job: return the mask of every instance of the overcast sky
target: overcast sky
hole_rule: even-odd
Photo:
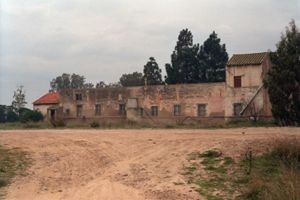
[[[202,43],[214,29],[225,45],[229,54],[267,51],[275,49],[275,44],[279,41],[281,33],[293,17],[299,27],[300,20],[300,0],[161,0],[22,0],[0,0],[0,104],[11,104],[13,92],[18,85],[24,85],[29,108],[33,100],[46,93],[49,89],[49,83],[51,79],[63,73],[77,73],[85,76],[88,81],[95,83],[99,81],[116,82],[121,74],[136,71],[142,71],[144,65],[150,56],[154,56],[163,70],[165,63],[170,62],[170,55],[174,48],[180,29],[189,28],[193,34],[195,43]]]

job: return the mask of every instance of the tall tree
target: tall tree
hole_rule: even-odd
[[[5,105],[0,105],[0,123],[6,122],[6,118],[7,108]]]
[[[144,71],[144,77],[143,77],[146,81],[148,85],[157,85],[162,84],[162,79],[161,70],[158,65],[154,57],[150,57],[148,62],[147,63],[144,67],[143,73]]]
[[[50,82],[50,86],[51,90],[56,91],[64,89],[76,89],[85,88],[85,77],[77,74],[72,74],[72,75],[65,73],[62,74],[62,75],[55,78]]]
[[[282,35],[281,40],[277,45],[277,49],[276,52],[271,54],[271,59],[274,66],[270,69],[264,82],[269,94],[271,105],[272,103],[272,112],[273,116],[277,121],[283,125],[291,125],[300,124],[300,56],[300,33],[296,25],[294,20],[292,20],[286,30],[285,34]]]
[[[123,74],[120,79],[120,84],[125,87],[136,86],[140,86],[144,85],[144,83],[143,74],[138,72],[132,72],[134,73],[127,74]]]
[[[282,34],[281,39],[277,45],[277,51],[271,54],[271,59],[274,66],[270,69],[264,82],[266,87],[268,90],[272,107],[272,112],[273,116],[277,121],[283,125],[291,125],[300,124],[300,34],[299,30],[296,25],[294,20],[292,20],[286,30],[285,34]]]
[[[96,88],[105,88],[107,86],[104,81],[101,81],[96,84]]]
[[[27,103],[25,99],[25,91],[22,89],[24,88],[22,85],[18,87],[14,92],[12,104],[12,107],[15,112],[20,115],[20,112],[22,108],[25,108],[25,106]]]
[[[200,50],[198,55],[199,67],[199,82],[221,82],[225,81],[225,70],[226,64],[228,60],[228,53],[227,55],[225,44],[220,44],[220,37],[219,39],[217,35],[214,30],[209,36],[209,38],[201,45]]]
[[[51,90],[58,91],[56,90],[65,89],[71,88],[71,83],[70,74],[63,73],[62,75],[55,78],[50,82],[50,86]]]
[[[178,40],[174,50],[171,56],[171,64],[166,64],[166,69],[167,75],[165,78],[166,83],[170,84],[183,83],[193,83],[197,82],[197,77],[198,65],[197,54],[199,49],[199,45],[194,45],[193,42],[193,36],[191,32],[187,29],[183,29],[180,33],[178,37]]]
[[[81,75],[76,74],[72,74],[71,77],[71,88],[74,89],[79,89],[84,88],[85,81],[85,77]]]
[[[92,83],[84,83],[84,84],[83,88],[86,89],[90,89],[94,88],[94,84]]]

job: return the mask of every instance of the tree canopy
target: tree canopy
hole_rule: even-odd
[[[228,59],[228,53],[227,55],[225,44],[220,44],[220,38],[218,38],[214,30],[210,35],[208,39],[201,45],[200,50],[198,55],[199,67],[200,70],[199,75],[199,82],[221,82],[225,81],[225,69]]]
[[[183,29],[179,34],[177,43],[173,52],[171,56],[171,64],[166,64],[166,71],[167,75],[165,78],[165,82],[169,84],[182,83],[193,83],[197,82],[197,73],[195,73],[198,69],[199,64],[198,66],[197,54],[199,49],[199,45],[194,45],[193,42],[193,36],[191,32],[187,29]]]
[[[14,93],[13,97],[12,106],[13,110],[18,114],[20,114],[21,109],[24,108],[27,103],[25,99],[25,91],[22,89],[24,88],[22,85],[18,87]]]
[[[55,78],[50,82],[50,86],[51,90],[56,91],[64,89],[75,89],[88,88],[92,85],[85,83],[85,77],[81,75],[75,74],[73,72],[72,76],[71,74],[63,73],[62,75]]]
[[[147,63],[144,67],[144,71],[143,69],[144,74],[143,79],[147,81],[147,85],[158,85],[163,83],[162,79],[161,70],[158,65],[154,57],[150,57],[148,62]]]
[[[300,66],[300,33],[294,21],[291,21],[289,25],[286,29],[286,32],[282,35],[281,39],[277,45],[277,51],[271,54],[271,59],[274,66],[270,69],[264,82],[267,89],[268,89],[271,105],[272,103],[272,110],[273,116],[280,124],[285,125],[291,125],[300,124]]]
[[[120,77],[120,84],[124,87],[136,86],[140,86],[144,85],[144,83],[143,74],[138,72],[132,72],[134,73],[124,74]]]
[[[184,83],[216,82],[225,81],[225,67],[228,60],[228,53],[227,55],[225,44],[220,44],[220,40],[214,31],[199,49],[199,44],[193,44],[193,35],[188,29],[184,29],[179,34],[177,43],[173,52],[171,56],[171,64],[166,64],[166,70],[167,74],[165,82],[169,84]]]

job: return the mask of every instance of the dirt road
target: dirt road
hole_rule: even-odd
[[[242,154],[245,148],[251,147],[257,152],[261,149],[266,148],[273,138],[294,135],[300,138],[300,128],[242,128],[237,129],[195,130],[113,130],[28,130],[0,131],[0,144],[12,147],[19,147],[30,153],[34,161],[29,169],[29,175],[25,177],[18,177],[8,189],[7,199],[38,200],[50,200],[63,199],[74,200],[78,199],[91,200],[138,200],[149,199],[153,200],[202,199],[197,192],[194,192],[188,184],[179,185],[173,183],[184,182],[184,177],[180,174],[186,162],[187,154],[196,151],[202,151],[212,148],[220,148],[224,154],[236,157]]]

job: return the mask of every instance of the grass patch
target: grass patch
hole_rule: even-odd
[[[300,138],[283,138],[275,141],[268,152],[257,155],[252,155],[251,158],[245,156],[245,158],[240,160],[235,160],[231,157],[225,156],[218,150],[210,150],[203,152],[194,152],[188,156],[189,163],[194,166],[197,165],[187,177],[189,183],[196,185],[195,189],[201,195],[207,199],[228,199],[251,200],[300,200]],[[190,166],[184,168],[188,170]]]
[[[28,122],[24,123],[18,122],[7,122],[5,123],[0,123],[0,130],[6,130],[23,129],[49,129],[54,127],[49,123],[47,122]]]
[[[28,166],[30,162],[29,163],[28,155],[24,152],[17,148],[9,149],[0,145],[0,200],[5,194],[5,186],[9,185],[14,177],[18,175],[24,176],[26,175],[26,171],[25,171]]]
[[[272,127],[279,126],[273,121],[256,121],[244,120],[236,119],[238,120],[234,120],[227,122],[229,123],[226,123],[225,127],[230,128],[248,127]]]

